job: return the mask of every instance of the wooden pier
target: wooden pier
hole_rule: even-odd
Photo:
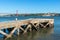
[[[17,31],[17,35],[19,35],[22,30],[24,34],[25,33],[29,30],[30,31],[35,30],[33,29],[38,30],[40,28],[47,28],[55,26],[54,25],[54,19],[41,19],[35,18],[37,19],[33,19],[21,20],[16,20],[12,21],[0,22],[0,33],[4,35],[8,38],[12,36],[15,31]],[[7,30],[11,33],[8,34],[4,31],[1,30],[4,29],[4,30],[7,29],[9,29]]]

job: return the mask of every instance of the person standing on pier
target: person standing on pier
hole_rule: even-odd
[[[17,21],[17,17],[15,20]]]

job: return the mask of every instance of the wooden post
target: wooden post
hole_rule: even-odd
[[[19,35],[19,31],[20,32],[18,27],[17,32],[18,36]]]

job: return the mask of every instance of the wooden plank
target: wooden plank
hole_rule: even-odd
[[[42,22],[46,22],[47,21],[51,24],[55,23],[54,22],[54,19],[41,19],[35,18],[37,19],[32,19],[22,20],[12,21],[4,22],[0,22],[0,29],[8,28],[15,27],[16,27],[16,25],[22,25],[26,24],[26,26],[29,22],[33,24],[35,23]],[[17,26],[17,27],[18,27],[19,26]]]

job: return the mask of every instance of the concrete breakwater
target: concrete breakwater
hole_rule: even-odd
[[[28,32],[29,30],[29,32],[35,30],[37,31],[39,28],[49,28],[50,26],[50,28],[54,26],[54,19],[41,19],[35,18],[37,19],[33,19],[21,20],[17,20],[5,22],[0,22],[0,33],[4,35],[8,38],[12,36],[13,35],[15,31],[17,31],[17,35],[19,35],[22,31],[23,34]],[[7,34],[5,30],[6,29],[10,32]],[[1,30],[4,29],[4,31]]]

